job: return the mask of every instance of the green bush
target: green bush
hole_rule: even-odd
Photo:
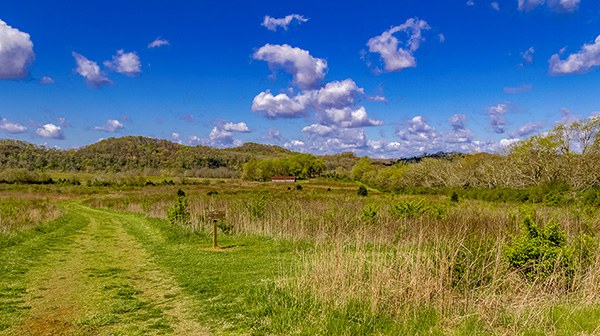
[[[451,194],[450,200],[453,202],[457,202],[459,201],[459,197],[457,193],[455,192],[457,191],[453,191],[452,196]]]
[[[361,220],[364,222],[370,223],[375,221],[377,216],[377,214],[380,208],[380,205],[373,204],[369,204],[367,205],[361,209]]]
[[[357,193],[360,196],[368,196],[368,192],[367,188],[363,185],[362,185],[358,188]]]
[[[416,201],[405,199],[397,202],[390,207],[389,211],[392,216],[398,218],[415,218],[423,216],[429,208],[425,203],[425,199]]]
[[[217,227],[221,229],[221,230],[224,234],[229,235],[233,233],[234,225],[224,220],[219,220],[217,223]]]
[[[172,208],[167,211],[167,217],[168,221],[172,224],[187,225],[191,224],[191,216],[188,210],[188,202],[185,197],[185,193],[180,189],[177,194],[178,196],[176,201]]]
[[[520,235],[511,237],[511,245],[504,245],[504,258],[511,268],[516,269],[528,280],[531,281],[538,279],[543,281],[551,274],[555,271],[562,272],[570,278],[578,268],[579,264],[575,256],[575,249],[566,247],[566,235],[564,231],[560,229],[560,224],[553,217],[542,229],[535,223],[535,212],[530,209],[521,209],[521,213],[523,218],[520,225],[521,229]]]

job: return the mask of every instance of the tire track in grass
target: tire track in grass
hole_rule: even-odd
[[[31,307],[26,319],[19,325],[15,326],[0,334],[13,335],[156,335],[160,334],[179,335],[202,335],[206,333],[201,326],[188,317],[186,298],[171,278],[164,273],[139,244],[122,227],[118,217],[75,204],[68,209],[89,218],[90,223],[68,248],[48,255],[45,263],[33,268],[27,275],[30,289],[24,298],[23,305]]]

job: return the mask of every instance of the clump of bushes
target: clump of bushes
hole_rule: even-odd
[[[425,204],[425,198],[418,201],[414,200],[403,199],[398,201],[390,206],[389,212],[393,217],[400,218],[417,218],[423,216],[427,211],[429,207]]]
[[[581,234],[575,244],[568,245],[565,232],[560,227],[560,223],[553,218],[542,227],[537,225],[535,212],[528,208],[522,208],[521,213],[523,218],[520,224],[521,234],[511,237],[511,243],[504,246],[504,258],[511,268],[516,269],[529,281],[540,280],[545,280],[552,274],[556,272],[568,279],[572,278],[585,264],[589,263],[591,254],[595,239],[585,234]]]
[[[368,196],[368,192],[367,188],[363,185],[362,185],[358,188],[357,193],[360,196]]]
[[[188,202],[185,196],[185,191],[184,193],[180,188],[177,192],[177,199],[173,206],[167,210],[167,218],[170,223],[174,225],[187,225],[191,224],[191,216],[188,210]]]

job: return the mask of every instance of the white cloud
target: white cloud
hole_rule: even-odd
[[[304,127],[301,131],[312,136],[316,136],[315,135],[323,137],[324,136],[331,133],[333,130],[333,128],[325,125],[316,124],[312,124],[312,125]]]
[[[282,27],[284,30],[288,30],[288,26],[294,19],[299,23],[308,21],[308,19],[300,15],[296,14],[291,14],[279,19],[274,18],[269,16],[265,16],[262,24],[261,25],[272,31],[276,31],[278,27]]]
[[[27,132],[28,128],[22,125],[18,122],[11,122],[4,118],[0,118],[0,129],[1,129],[10,134],[18,134]]]
[[[344,128],[351,128],[373,126],[379,126],[385,124],[381,121],[375,120],[369,118],[364,107],[360,106],[356,110],[349,107],[327,109],[319,113],[318,116],[323,124],[330,125],[335,125]]]
[[[573,12],[577,10],[579,6],[580,0],[548,0],[548,6],[549,6],[551,10],[561,13],[566,13]]]
[[[105,124],[101,126],[97,126],[92,128],[93,130],[100,131],[108,133],[114,133],[118,132],[123,129],[124,129],[124,126],[120,121],[116,120],[109,120],[111,119],[107,120]]]
[[[489,123],[488,128],[494,132],[500,134],[505,133],[506,129],[507,121],[503,114],[514,112],[515,108],[512,104],[508,103],[502,103],[495,106],[485,108],[485,112],[489,117]]]
[[[448,119],[448,122],[450,122],[452,129],[444,134],[446,142],[452,144],[469,143],[473,140],[475,136],[467,127],[467,123],[468,117],[463,114],[455,114]]]
[[[474,6],[475,4],[473,0],[468,0],[466,3],[467,6]]]
[[[76,70],[78,74],[79,74],[85,78],[86,85],[91,88],[100,88],[105,85],[115,85],[115,83],[106,77],[105,73],[101,71],[97,63],[89,60],[83,56],[75,52],[71,52],[76,61],[77,66]]]
[[[214,126],[208,136],[208,139],[204,139],[194,135],[187,137],[187,143],[191,145],[198,145],[198,144],[215,147],[224,147],[239,146],[244,143],[238,139],[234,139],[235,133],[247,133],[252,132],[244,122],[234,123],[227,120],[217,119],[212,122]]]
[[[165,45],[169,45],[169,41],[167,40],[161,39],[161,37],[157,37],[154,41],[149,44],[148,43],[148,48],[152,48],[159,47]]]
[[[282,45],[276,45],[266,44],[254,53],[253,57],[254,59],[268,62],[268,66],[271,71],[282,69],[286,72],[292,74],[294,83],[302,89],[310,89],[315,87],[317,83],[323,80],[328,69],[326,60],[312,57],[308,51],[298,48],[294,48],[286,44]]]
[[[4,21],[0,20],[0,79],[13,79],[26,77],[28,74],[28,70],[35,57],[33,50],[33,44],[30,38],[30,35],[8,25]]]
[[[525,137],[538,132],[545,127],[545,123],[541,122],[533,121],[535,122],[529,122],[522,126],[517,128],[515,131],[509,133],[510,138]]]
[[[498,2],[493,2],[492,1],[491,6],[494,10],[499,11],[500,9]]]
[[[55,84],[55,82],[52,78],[45,76],[41,78],[40,81],[41,84]]]
[[[282,135],[280,131],[276,128],[270,128],[267,132],[267,134],[261,138],[262,140],[267,141],[281,141],[282,139]]]
[[[268,91],[260,93],[253,99],[252,112],[263,111],[263,116],[269,119],[307,117],[309,110],[313,110],[320,122],[325,125],[348,128],[383,125],[383,122],[369,118],[364,107],[355,105],[360,99],[366,97],[363,89],[358,87],[354,81],[350,79],[342,81],[335,81],[328,83],[321,89],[307,90],[293,97],[281,93],[275,96]],[[383,97],[377,97],[379,101]]]
[[[55,120],[53,121],[57,122],[60,126],[65,127],[72,127],[70,121],[63,117],[58,117],[53,119]]]
[[[399,138],[403,140],[410,141],[431,141],[439,135],[435,128],[427,124],[427,120],[421,116],[417,116],[407,122],[405,128],[397,131],[396,133]]]
[[[264,117],[268,119],[287,118],[293,118],[304,117],[308,115],[308,106],[307,97],[302,95],[298,95],[290,98],[287,94],[281,93],[275,96],[268,90],[267,91],[259,93],[253,100],[252,108],[250,109],[254,112],[262,111]]]
[[[228,122],[223,125],[222,124],[222,129],[226,131],[236,132],[245,133],[252,132],[244,122],[240,122],[235,124],[231,122]]]
[[[61,140],[65,139],[65,137],[63,131],[60,126],[58,126],[50,123],[42,126],[36,129],[35,133],[39,136],[54,139]]]
[[[549,61],[549,73],[553,75],[578,74],[584,74],[589,72],[596,66],[600,65],[600,36],[598,36],[592,44],[584,44],[580,52],[569,55],[566,60],[561,60],[559,54],[554,54]]]
[[[171,135],[171,140],[175,141],[179,141],[181,139],[181,135],[179,133],[173,132]]]
[[[532,86],[528,84],[525,84],[518,87],[504,87],[504,89],[503,89],[506,94],[518,94],[532,91]]]
[[[438,35],[438,38],[440,42],[441,43],[445,42],[445,35],[441,33]]]
[[[572,123],[580,119],[581,119],[581,115],[571,113],[573,112],[567,108],[563,107],[562,109],[561,107],[560,113],[561,117],[553,123],[555,124],[553,125],[559,125]]]
[[[521,11],[530,11],[538,7],[538,6],[546,4],[549,9],[556,12],[561,13],[566,13],[573,12],[577,10],[579,6],[580,0],[547,0],[549,1],[541,0],[518,0],[518,9]]]
[[[421,35],[422,30],[426,30],[430,29],[426,21],[415,18],[411,18],[401,25],[392,27],[379,36],[371,38],[367,43],[370,52],[379,53],[384,65],[384,72],[398,72],[405,68],[412,67],[416,67],[416,61],[413,54],[419,47],[421,42],[425,39]],[[406,32],[409,36],[408,40],[401,45],[400,41],[393,34],[399,32]],[[382,71],[377,68],[376,71]]]
[[[543,5],[545,1],[543,0],[518,0],[518,10],[523,11],[530,11],[538,7],[539,5]]]
[[[112,56],[112,61],[105,61],[104,64],[105,66],[113,71],[132,77],[136,77],[140,75],[141,69],[141,65],[139,57],[135,52],[125,53],[123,49],[117,51],[117,55]]]
[[[535,51],[533,47],[530,47],[529,49],[524,52],[519,53],[522,57],[524,61],[521,65],[529,65],[533,64],[533,59],[534,53]]]

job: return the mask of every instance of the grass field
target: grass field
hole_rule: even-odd
[[[49,210],[41,219],[20,225],[16,218],[0,235],[0,335],[146,335],[150,334],[199,335],[223,334],[290,335],[506,334],[543,335],[595,334],[600,332],[600,268],[598,263],[596,210],[578,207],[531,207],[515,204],[460,200],[454,203],[442,196],[423,198],[381,193],[371,189],[366,197],[358,196],[356,183],[315,179],[296,184],[208,180],[195,185],[114,188],[78,186],[87,192],[74,192],[77,186],[45,187],[2,186],[3,201],[11,205],[21,202],[44,202]],[[554,217],[565,237],[553,259],[539,259],[539,264],[512,267],[506,251],[520,238],[525,218],[531,218],[540,229]],[[173,224],[164,218],[177,199],[178,187],[184,190],[191,220],[183,224]],[[223,210],[226,218],[219,233],[220,251],[211,251],[212,239],[207,213],[211,210]]]

